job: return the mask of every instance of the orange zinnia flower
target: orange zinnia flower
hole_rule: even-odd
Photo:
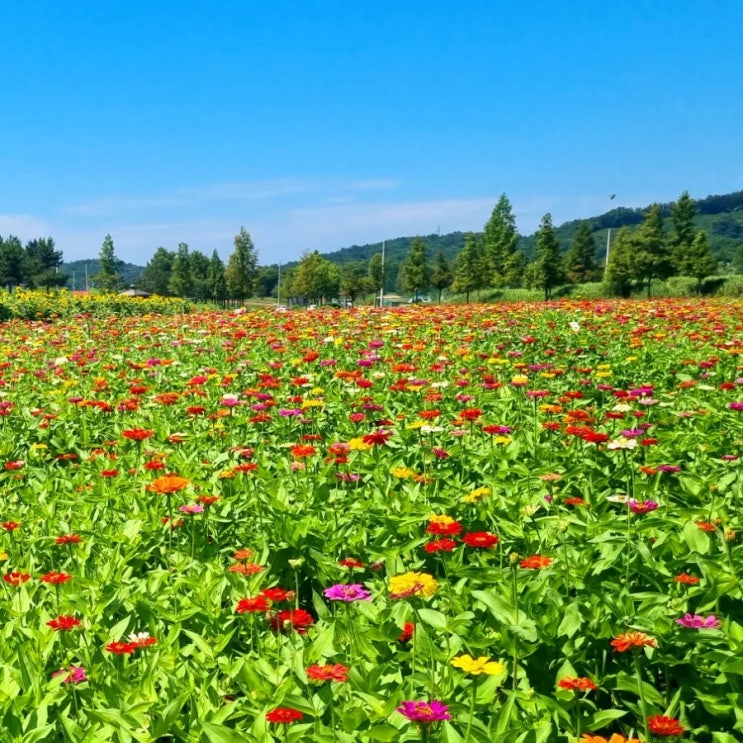
[[[146,429],[138,429],[128,429],[123,431],[122,434],[123,437],[134,441],[142,441],[153,436],[155,431]]]
[[[520,561],[520,567],[527,569],[542,569],[550,566],[553,561],[553,559],[549,557],[537,555],[534,555],[529,557],[525,558]]]
[[[587,733],[584,733],[580,743],[640,743],[639,739],[635,738],[626,738],[624,735],[616,733],[611,735],[608,739],[604,737]]]
[[[611,646],[619,652],[626,652],[635,648],[648,647],[657,647],[656,640],[645,633],[636,631],[631,631],[619,635],[610,642]]]
[[[162,494],[170,494],[178,492],[187,487],[191,483],[188,479],[175,475],[165,475],[154,480],[146,489],[151,492]]]

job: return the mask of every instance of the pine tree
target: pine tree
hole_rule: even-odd
[[[455,259],[454,278],[452,291],[465,294],[465,301],[469,302],[471,292],[483,287],[484,272],[482,268],[482,255],[475,235],[471,232],[466,234],[464,246]]]
[[[717,267],[717,261],[712,257],[706,231],[698,231],[695,236],[690,247],[683,254],[680,269],[683,275],[692,277],[697,280],[697,292],[701,293],[702,285],[704,278],[714,273]]]
[[[216,250],[214,250],[210,260],[207,272],[207,282],[210,299],[217,301],[222,301],[226,299],[228,294],[225,276],[225,268],[224,264]]]
[[[589,223],[584,221],[579,226],[569,249],[565,256],[564,264],[566,276],[572,283],[579,284],[591,281],[595,281],[598,277],[596,258],[596,246],[591,227]]]
[[[170,278],[168,288],[169,293],[175,296],[185,298],[193,296],[194,285],[190,268],[189,251],[188,244],[181,242],[178,246],[173,264]]]
[[[12,291],[13,287],[17,286],[23,283],[24,279],[24,264],[25,254],[20,239],[14,236],[10,236],[4,240],[0,236],[0,285]]]
[[[623,227],[619,231],[612,245],[606,270],[605,280],[612,294],[625,297],[630,295],[633,275],[633,254],[635,249],[631,232],[628,227]]]
[[[199,301],[205,301],[211,298],[210,289],[208,281],[208,274],[210,263],[210,259],[200,251],[192,251],[189,255],[189,270],[191,278],[192,287],[190,296]]]
[[[632,240],[634,244],[633,267],[634,274],[641,284],[645,283],[648,296],[650,296],[652,280],[656,278],[663,280],[674,274],[674,269],[664,232],[660,204],[655,204],[650,207],[645,219],[632,236]]]
[[[119,272],[122,262],[117,257],[115,253],[114,243],[110,234],[106,234],[99,255],[99,272],[95,275],[94,280],[100,290],[104,292],[113,292],[120,288],[121,284],[121,276]]]
[[[414,300],[418,300],[421,291],[429,287],[431,279],[431,269],[428,260],[426,245],[420,237],[416,236],[413,240],[406,258],[401,268],[403,284],[406,291],[414,295]]]
[[[519,269],[522,268],[521,261],[514,260],[517,254],[518,236],[515,219],[510,202],[504,192],[500,197],[493,210],[490,218],[483,228],[482,244],[487,284],[497,288],[516,285],[520,279]]]
[[[239,234],[234,237],[234,251],[229,257],[225,273],[225,279],[230,297],[241,300],[249,298],[253,295],[257,269],[257,253],[249,233],[245,228],[241,227]]]
[[[431,276],[431,286],[438,290],[438,302],[441,303],[442,290],[451,285],[454,277],[443,252],[440,249],[437,254],[433,272]]]
[[[536,258],[534,270],[536,285],[543,289],[546,301],[551,297],[553,289],[561,284],[564,278],[559,245],[552,222],[551,214],[547,213],[543,217],[536,235],[535,247],[536,251]]]
[[[696,210],[695,202],[689,195],[688,191],[684,191],[676,202],[672,203],[670,209],[671,214],[672,232],[669,239],[671,257],[676,267],[682,272],[683,253],[691,247],[696,235],[693,221]]]
[[[49,288],[64,286],[67,281],[67,275],[59,272],[59,268],[62,264],[63,260],[62,252],[55,249],[54,239],[49,237],[30,240],[26,243],[24,250],[24,276],[26,283],[36,288]]]
[[[137,283],[140,288],[153,294],[161,296],[167,296],[170,294],[169,289],[170,279],[175,258],[175,253],[163,247],[159,247],[153,255]]]

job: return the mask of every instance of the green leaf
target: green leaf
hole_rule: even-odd
[[[447,618],[442,612],[427,608],[421,608],[418,613],[422,622],[435,628],[443,630],[447,628]]]
[[[201,730],[204,734],[210,743],[245,743],[250,740],[231,728],[223,725],[207,722],[201,722]]]
[[[708,554],[710,547],[710,540],[708,535],[697,526],[693,521],[689,521],[685,525],[682,532],[682,536],[686,544],[690,550],[702,554]]]

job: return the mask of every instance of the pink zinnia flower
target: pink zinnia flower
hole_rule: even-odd
[[[680,626],[691,629],[717,629],[721,627],[721,621],[714,615],[710,615],[706,617],[699,615],[694,615],[687,613],[682,617],[675,620]]]
[[[349,603],[359,600],[367,601],[371,599],[371,593],[360,584],[337,584],[324,590],[324,596],[331,600]]]
[[[450,720],[451,716],[448,712],[448,706],[439,701],[434,700],[430,702],[416,701],[403,701],[397,711],[410,720],[423,723],[431,723],[441,721]]]

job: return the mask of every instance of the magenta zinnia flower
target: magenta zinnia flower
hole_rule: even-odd
[[[448,720],[452,718],[448,711],[448,706],[439,701],[434,700],[430,702],[416,701],[403,701],[397,711],[410,720],[423,723],[429,723]]]
[[[652,500],[645,500],[643,503],[632,498],[628,503],[629,509],[635,513],[643,514],[655,510],[659,507],[658,503]]]
[[[680,626],[691,629],[718,629],[721,625],[721,621],[714,615],[710,615],[706,617],[699,615],[694,615],[687,613],[682,617],[675,620]]]
[[[55,677],[64,676],[63,683],[67,684],[72,683],[77,684],[88,680],[83,666],[70,665],[69,669],[61,669],[53,673],[52,676]]]
[[[324,596],[334,601],[353,602],[358,600],[362,600],[366,601],[371,599],[371,593],[360,584],[337,584],[324,590]]]

